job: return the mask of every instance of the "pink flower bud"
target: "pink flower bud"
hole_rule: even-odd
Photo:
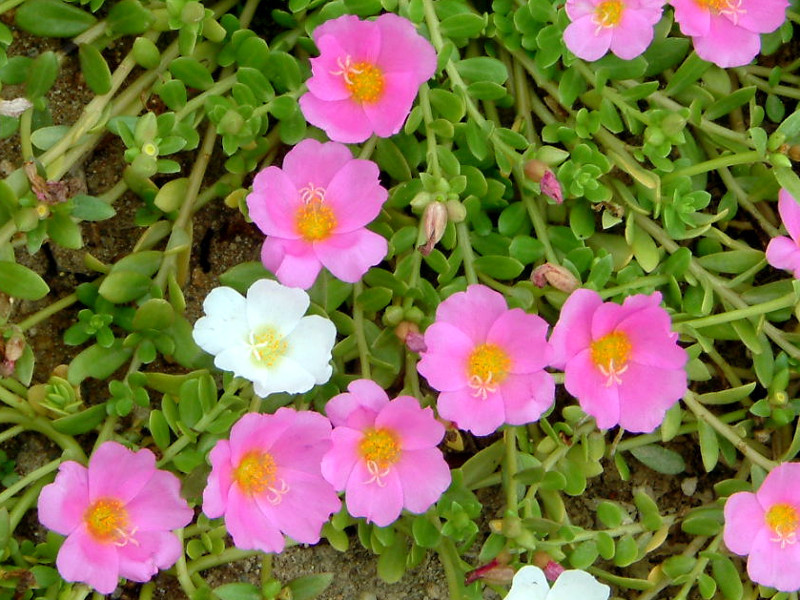
[[[480,579],[485,582],[500,585],[511,583],[515,572],[513,568],[506,564],[502,563],[496,559],[492,559],[494,560],[467,573],[465,579],[465,585],[468,585]]]
[[[549,168],[544,174],[540,182],[541,193],[553,199],[558,204],[563,204],[563,196],[560,184],[555,175]]]
[[[428,204],[425,208],[422,217],[424,232],[426,240],[425,244],[418,248],[421,253],[425,256],[429,255],[436,243],[440,241],[444,233],[448,220],[448,214],[447,209],[443,203],[435,201]]]
[[[531,275],[531,280],[538,288],[543,288],[549,285],[559,290],[570,293],[577,289],[580,285],[579,281],[569,270],[562,266],[549,263],[545,263],[534,269]]]
[[[417,325],[415,323],[408,321],[403,321],[397,325],[395,332],[398,337],[407,347],[411,352],[421,353],[425,351],[427,347],[424,341],[424,337],[420,332]]]

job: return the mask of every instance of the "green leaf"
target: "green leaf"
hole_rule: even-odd
[[[100,221],[108,219],[114,216],[116,212],[112,206],[96,197],[81,194],[76,196],[72,200],[73,204],[72,217],[85,221]]]
[[[75,435],[86,433],[92,430],[100,424],[107,417],[107,412],[105,402],[91,407],[81,412],[57,419],[52,422],[53,427],[62,434]]]
[[[203,91],[212,86],[214,82],[213,78],[206,68],[195,58],[187,56],[183,56],[177,58],[170,63],[169,69],[173,76],[182,81],[186,86],[198,89]]]
[[[743,585],[738,570],[732,561],[728,557],[720,556],[711,561],[712,567],[712,574],[718,585],[719,589],[726,600],[740,600],[743,596]]]
[[[52,86],[58,76],[59,68],[59,63],[55,53],[50,50],[39,55],[32,63],[26,77],[26,96],[32,101],[44,96]]]
[[[412,526],[412,532],[415,543],[420,546],[426,548],[434,548],[439,542],[441,538],[441,534],[438,528],[428,519],[423,516],[419,516],[414,519]]]
[[[308,575],[299,577],[287,583],[287,587],[292,591],[291,600],[312,600],[324,592],[330,585],[333,580],[333,573],[318,573],[320,574]]]
[[[483,30],[485,23],[484,18],[474,13],[461,13],[444,18],[440,24],[440,30],[443,36],[454,38],[471,38],[479,36]]]
[[[717,463],[719,455],[719,442],[715,430],[707,423],[702,420],[698,422],[698,431],[702,461],[706,472],[712,471]]]
[[[149,276],[143,275],[134,271],[122,270],[117,270],[108,274],[99,286],[99,294],[109,301],[115,304],[120,304],[135,300],[143,296],[150,290],[151,280]]]
[[[253,584],[247,583],[231,583],[219,586],[213,590],[213,594],[222,600],[261,600],[262,596],[258,587]]]
[[[749,102],[755,96],[756,90],[755,86],[741,88],[730,94],[724,96],[709,106],[704,113],[705,119],[713,120],[717,119],[728,114],[737,108]]]
[[[107,23],[112,32],[119,35],[135,35],[144,33],[155,20],[155,16],[148,10],[137,0],[120,0],[111,6],[107,19]]]
[[[498,84],[503,84],[508,78],[508,72],[504,63],[497,59],[486,57],[474,57],[461,60],[456,63],[456,69],[463,78],[469,82],[488,81]]]
[[[654,500],[644,491],[639,490],[634,493],[634,502],[639,512],[640,519],[645,528],[650,531],[656,531],[662,526],[663,522],[659,512],[658,507]]]
[[[673,475],[681,473],[685,470],[685,463],[681,455],[673,451],[658,445],[649,444],[644,446],[637,447],[630,450],[631,454],[641,462],[650,468],[656,471],[664,474]]]
[[[703,268],[722,273],[739,274],[753,267],[763,260],[764,255],[761,250],[749,249],[744,250],[731,250],[723,252],[717,252],[700,257],[698,261]]]
[[[677,94],[698,80],[712,64],[703,60],[693,51],[678,69],[675,74],[669,82],[665,90],[665,94],[672,95]]]
[[[157,194],[153,202],[161,210],[167,213],[178,210],[186,199],[189,179],[185,177],[181,178],[173,179],[163,185]]]
[[[47,233],[56,243],[65,248],[74,249],[79,249],[83,246],[83,242],[80,228],[70,215],[63,213],[54,213],[47,223]]]
[[[158,408],[150,411],[148,426],[154,441],[159,448],[163,450],[169,446],[170,442],[170,430],[167,422],[162,412]]]
[[[407,549],[404,537],[398,536],[395,542],[384,551],[379,557],[377,568],[378,576],[385,582],[390,584],[398,582],[404,574],[406,565]]]
[[[19,299],[28,300],[38,300],[46,296],[49,292],[50,288],[40,276],[30,269],[14,262],[0,261],[0,290],[8,295]]]
[[[615,528],[619,526],[628,515],[626,511],[616,503],[604,500],[599,503],[596,510],[597,516],[603,525],[608,528]]]
[[[68,38],[73,37],[83,32],[93,25],[96,21],[95,17],[73,5],[57,0],[27,0],[16,10],[15,21],[17,26],[31,34],[43,37],[51,37]]]
[[[260,261],[251,261],[241,263],[233,267],[219,276],[220,283],[226,286],[231,287],[244,295],[248,289],[256,280],[267,278],[271,278],[270,274]]]
[[[103,348],[95,344],[80,352],[71,362],[68,369],[68,379],[71,385],[79,385],[85,378],[106,379],[129,359],[132,353],[131,349],[122,347],[122,340],[116,340],[110,348]]]
[[[475,259],[474,264],[476,270],[497,279],[504,280],[517,279],[524,269],[524,265],[516,259],[510,257],[498,256],[482,256]]]
[[[79,47],[79,60],[82,73],[88,85],[93,92],[98,95],[102,95],[108,93],[111,89],[112,83],[110,70],[104,58],[99,50],[94,46],[90,44],[81,44]]]
[[[47,150],[63,138],[71,129],[69,126],[46,126],[38,129],[32,133],[30,138],[33,145],[40,150]]]

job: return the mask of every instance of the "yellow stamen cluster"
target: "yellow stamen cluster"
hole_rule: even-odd
[[[599,26],[608,28],[618,26],[621,20],[625,6],[623,2],[619,0],[605,0],[595,7],[594,22]]]
[[[494,392],[497,385],[503,382],[508,375],[511,365],[511,361],[507,353],[496,344],[488,343],[477,345],[467,359],[467,373],[471,386],[478,390],[479,394],[485,398],[488,392]]]
[[[263,366],[271,367],[287,352],[288,345],[284,338],[273,327],[267,327],[250,333],[250,340],[251,358]]]
[[[383,471],[398,461],[401,453],[400,447],[397,439],[395,435],[392,431],[385,429],[368,428],[365,432],[364,436],[358,447],[359,453],[365,460],[368,464],[371,463],[376,466],[378,470]]]
[[[602,374],[608,377],[607,385],[621,382],[619,376],[627,370],[627,363],[630,357],[632,347],[628,336],[623,332],[615,331],[604,336],[590,343],[590,354],[592,362],[596,365]]]
[[[310,183],[309,186],[300,190],[300,196],[303,201],[296,213],[295,220],[297,231],[305,241],[312,242],[325,240],[331,235],[337,224],[336,216],[331,208],[325,201],[325,192],[324,188],[314,186]]]
[[[126,532],[129,524],[128,513],[121,501],[114,498],[101,498],[90,505],[84,514],[83,519],[90,534],[99,542],[118,542],[126,538]]]
[[[277,467],[274,459],[269,453],[263,452],[253,451],[245,454],[233,472],[233,478],[243,492],[250,495],[260,493],[266,490],[275,482]]]

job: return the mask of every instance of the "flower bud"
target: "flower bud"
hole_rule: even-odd
[[[10,361],[15,362],[22,356],[25,345],[25,339],[18,333],[14,333],[5,344],[5,358]]]
[[[547,580],[553,582],[565,571],[565,568],[560,564],[552,560],[551,556],[545,552],[538,551],[534,554],[533,563],[537,566],[542,569]]]
[[[422,222],[426,243],[418,248],[421,253],[425,256],[429,255],[433,248],[441,239],[444,233],[448,220],[448,214],[447,209],[443,203],[439,202],[432,202],[425,207],[422,218]]]
[[[549,263],[545,263],[534,269],[531,275],[531,280],[538,288],[543,288],[549,285],[564,292],[569,293],[573,292],[580,286],[580,282],[569,270],[562,266]]]
[[[11,100],[0,100],[0,115],[2,115],[15,118],[18,117],[28,109],[33,107],[33,105],[30,101],[23,97],[19,97]]]
[[[537,159],[533,159],[526,162],[523,166],[523,170],[527,178],[535,182],[539,183],[546,172],[550,170],[548,165],[542,161]]]
[[[447,209],[448,219],[454,223],[459,223],[465,220],[467,215],[466,208],[460,201],[453,199],[447,201],[445,205]]]
[[[540,182],[541,193],[549,197],[558,204],[563,204],[563,196],[560,184],[555,175],[552,171],[548,170],[544,174]]]
[[[425,351],[427,347],[424,341],[424,337],[420,332],[417,324],[409,321],[401,321],[395,329],[395,333],[400,340],[405,344],[410,351],[417,353],[421,353]]]
[[[487,583],[502,585],[510,583],[512,580],[515,572],[513,568],[497,559],[493,559],[492,561],[467,573],[465,579],[465,585],[469,585],[474,582],[480,579]]]

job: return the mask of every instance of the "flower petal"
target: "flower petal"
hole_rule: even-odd
[[[380,30],[373,21],[363,21],[354,15],[344,15],[337,18],[324,22],[314,30],[313,35],[315,41],[327,35],[335,37],[339,42],[343,50],[347,52],[355,62],[367,61],[374,63],[379,55],[381,47],[381,39]]]
[[[484,343],[491,328],[496,320],[508,310],[505,298],[499,293],[483,285],[475,284],[469,286],[465,292],[459,292],[450,296],[439,305],[436,312],[436,322],[444,322],[449,323],[460,330],[476,343]]]
[[[353,428],[362,429],[373,425],[375,417],[384,407],[389,404],[389,399],[385,391],[372,380],[364,379],[358,379],[348,384],[348,393],[339,394],[328,401],[324,410],[334,426],[346,425]]]
[[[623,13],[619,24],[614,30],[610,44],[611,51],[617,56],[625,60],[630,60],[642,54],[652,42],[654,35],[653,24],[659,20],[658,18],[654,21],[648,11],[627,9]],[[661,12],[659,8],[658,15]]]
[[[119,548],[119,576],[130,580],[140,582],[147,582],[161,569],[167,569],[176,563],[184,548],[175,534],[167,531],[148,531],[138,533],[135,537],[136,543],[129,543]]]
[[[372,124],[366,117],[362,106],[350,98],[336,101],[326,101],[318,98],[308,91],[300,97],[299,104],[302,112],[308,122],[324,131],[331,140],[344,143],[360,143],[366,140],[373,132]]]
[[[338,491],[344,491],[348,481],[356,464],[362,460],[358,452],[358,447],[363,437],[362,432],[345,426],[335,427],[331,434],[332,446],[323,457],[321,463],[321,471],[324,478]]]
[[[56,565],[60,574],[66,581],[86,583],[102,594],[109,594],[114,591],[118,583],[119,573],[119,563],[117,547],[112,544],[104,544],[95,542],[84,527],[79,527],[69,535],[59,550],[56,561]]]
[[[551,362],[552,366],[563,370],[565,364],[580,352],[588,349],[592,341],[591,328],[593,314],[604,302],[596,291],[585,289],[579,289],[571,293],[562,307],[559,319],[554,328],[550,338],[554,356]]]
[[[270,236],[276,236],[287,239],[297,239],[301,237],[297,229],[296,219],[299,202],[299,187],[294,184],[284,171],[274,166],[270,166],[258,173],[255,177],[253,183],[253,190],[246,198],[249,216],[264,234]]]
[[[388,526],[398,518],[402,510],[403,504],[403,491],[399,475],[396,469],[390,468],[388,474],[382,477],[379,484],[367,469],[364,461],[359,461],[354,467],[346,487],[346,503],[349,514],[355,517],[364,517],[368,521],[382,527]]]
[[[413,102],[417,95],[420,85],[417,77],[414,73],[406,72],[384,73],[384,86],[381,99],[374,103],[366,103],[362,104],[363,111],[375,134],[380,137],[389,137],[399,132],[411,110]]]
[[[781,219],[783,223],[793,240],[800,241],[800,203],[785,189],[780,189],[779,196],[778,208]]]
[[[422,83],[431,78],[435,72],[437,60],[436,52],[431,43],[417,32],[416,28],[409,20],[392,13],[384,13],[374,21],[381,34],[381,50],[375,63],[386,73],[407,72],[413,73],[416,81],[416,89]]]
[[[569,24],[563,34],[564,43],[571,52],[580,58],[587,61],[593,61],[597,60],[607,53],[610,47],[613,34],[612,28],[598,27],[591,16],[586,16],[578,19]]]
[[[543,369],[550,364],[553,356],[552,348],[546,340],[548,325],[546,321],[537,315],[528,314],[520,309],[511,309],[500,316],[492,325],[487,335],[486,341],[497,345],[508,355],[511,360],[510,372],[516,374],[533,372]]]
[[[707,35],[710,29],[711,14],[710,10],[694,0],[669,0],[669,2],[674,8],[675,21],[677,21],[683,34],[689,36],[702,36]]]
[[[758,501],[765,510],[777,503],[785,503],[800,508],[800,488],[797,484],[800,479],[800,463],[783,463],[772,469],[762,483],[756,494]]]
[[[125,504],[138,495],[156,471],[154,454],[149,449],[144,449],[134,452],[115,442],[108,441],[103,443],[95,450],[90,459],[88,469],[89,499],[90,504],[101,498],[114,498]]]
[[[459,429],[467,430],[478,436],[484,436],[493,433],[504,423],[505,413],[502,395],[498,393],[489,393],[486,398],[476,397],[470,388],[465,388],[461,390],[441,392],[438,397],[437,407],[440,417],[454,422]]]
[[[789,238],[784,236],[779,236],[770,240],[766,250],[766,258],[769,264],[775,268],[790,271],[796,274],[800,272],[800,247],[796,242]]]
[[[753,540],[752,549],[747,562],[747,571],[750,579],[756,583],[775,588],[779,591],[792,592],[800,590],[800,543],[787,544],[784,548],[780,543],[770,540],[773,534],[768,528],[763,527]]]
[[[267,236],[262,246],[261,257],[264,266],[273,273],[282,284],[287,286],[305,289],[309,288],[313,285],[322,266],[313,249],[313,245],[301,240],[286,240]]]
[[[774,31],[780,27],[786,19],[786,9],[789,5],[788,0],[746,0],[742,2],[742,9],[737,15],[737,19],[738,25],[750,31],[758,33],[769,33]]]
[[[125,506],[133,525],[140,531],[174,530],[185,526],[191,522],[194,513],[180,494],[181,481],[173,474],[166,471],[156,470],[141,492]]]
[[[610,595],[610,587],[597,581],[593,576],[586,572],[581,570],[565,570],[556,580],[548,596],[548,600],[572,600],[578,598],[581,600],[607,600]]]
[[[247,318],[251,330],[256,330],[261,327],[269,327],[274,329],[282,336],[288,336],[298,324],[308,308],[310,301],[308,294],[302,290],[282,285],[275,281],[267,279],[260,279],[251,285],[247,292]]]
[[[264,515],[253,498],[242,493],[236,486],[232,486],[228,499],[228,504],[225,516],[225,525],[236,546],[241,549],[255,549],[270,553],[280,553],[286,544],[284,538],[278,527]]]
[[[334,234],[351,232],[363,227],[373,221],[378,215],[388,196],[388,192],[379,184],[379,170],[376,164],[370,161],[362,160],[352,160],[336,173],[327,189],[326,200],[333,210],[337,221]]]
[[[196,321],[193,330],[193,339],[202,349],[211,354],[217,355],[230,345],[233,340],[245,340],[249,331],[246,318],[246,302],[243,296],[231,288],[227,287],[218,287],[210,291],[203,304],[203,308],[206,315]]]
[[[317,385],[325,383],[329,380],[332,373],[332,368],[330,364],[332,349],[336,339],[336,328],[330,320],[317,315],[311,315],[301,319],[292,332],[286,339],[288,346],[284,359],[293,361],[309,374]]]
[[[596,419],[598,428],[607,429],[620,423],[620,403],[617,385],[606,385],[607,377],[603,376],[591,360],[588,348],[572,358],[565,367],[565,379],[564,384],[568,392],[578,399],[581,407],[584,411]]]
[[[340,170],[354,160],[351,150],[342,144],[331,142],[322,143],[311,138],[307,138],[296,144],[283,160],[282,170],[295,185],[298,190],[312,183],[318,187],[327,188],[334,177]]]
[[[204,514],[210,518],[218,518],[225,513],[229,491],[232,481],[232,470],[229,441],[225,440],[219,440],[209,454],[209,461],[213,469],[208,477],[208,481],[203,493],[203,500],[202,509]]]
[[[713,63],[722,68],[727,68],[747,65],[757,56],[760,50],[760,35],[735,25],[724,16],[711,16],[709,30],[706,35],[692,38],[695,51],[700,58]]]
[[[375,420],[375,428],[392,430],[399,438],[401,448],[403,452],[433,447],[440,443],[445,433],[443,425],[436,420],[431,408],[422,408],[416,398],[409,396],[398,396],[384,407]]]
[[[500,391],[503,399],[505,411],[505,422],[512,425],[521,425],[537,421],[553,404],[555,396],[555,385],[552,375],[544,371],[518,375],[512,374],[503,382]]]
[[[470,337],[455,325],[437,318],[436,322],[429,326],[424,335],[425,344],[427,348],[417,365],[418,372],[424,376],[430,386],[439,391],[454,391],[463,389],[467,384],[468,378],[466,368],[468,358],[475,348],[476,344]]]
[[[514,576],[511,589],[504,600],[548,600],[549,587],[543,571],[538,567],[530,565],[526,565],[519,570]]]
[[[416,514],[423,513],[439,499],[449,486],[451,481],[451,473],[440,449],[434,447],[405,452],[399,462],[395,465],[400,479],[403,483],[403,506],[411,512]]]
[[[750,553],[757,534],[764,526],[764,520],[765,510],[758,501],[755,494],[750,492],[737,492],[729,497],[725,504],[724,511],[724,543],[730,551],[740,555],[746,555]]]
[[[663,369],[641,365],[634,361],[630,361],[625,372],[621,374],[622,383],[618,386],[619,398],[619,423],[626,431],[641,433],[650,433],[660,425],[667,410],[681,399],[687,389],[687,376],[684,369]]]
[[[315,250],[320,261],[334,276],[343,281],[351,283],[358,282],[371,266],[379,264],[385,257],[388,251],[388,244],[385,238],[378,234],[366,229],[359,229],[348,233],[336,234],[324,241],[318,242],[315,246]]]
[[[83,522],[83,516],[89,505],[88,486],[88,471],[84,466],[74,461],[65,461],[59,467],[59,471],[54,482],[45,486],[40,493],[38,501],[38,519],[45,527],[63,535],[68,535]]]

